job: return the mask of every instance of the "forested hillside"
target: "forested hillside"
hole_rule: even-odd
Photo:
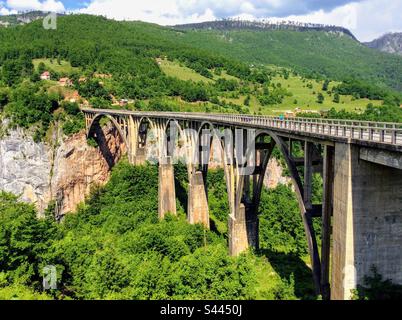
[[[1,28],[0,33],[0,112],[12,120],[11,125],[34,129],[35,140],[42,140],[53,123],[59,121],[67,135],[75,133],[83,128],[83,121],[78,109],[79,103],[98,108],[125,107],[137,110],[220,112],[255,114],[282,114],[286,112],[311,112],[333,115],[344,110],[342,116],[346,117],[382,121],[401,121],[401,94],[384,85],[399,88],[401,84],[401,58],[376,52],[362,46],[350,37],[315,31],[298,32],[292,31],[180,31],[140,22],[118,22],[99,17],[83,15],[59,16],[57,30],[45,30],[40,21],[13,28]],[[367,105],[373,110],[369,116],[364,115]],[[70,85],[60,85],[61,79],[69,79]],[[49,72],[49,78],[41,79],[44,72]]]
[[[314,31],[298,32],[284,30],[268,31],[233,30],[199,30],[195,31],[186,29],[175,36],[178,40],[202,49],[210,49],[217,53],[255,64],[270,64],[288,67],[303,73],[309,74],[313,77],[322,76],[338,80],[342,80],[352,77],[369,81],[379,85],[384,85],[402,91],[402,58],[396,56],[371,50],[350,37],[336,33]]]
[[[245,254],[238,258],[229,257],[226,242],[227,230],[204,230],[201,225],[189,225],[186,221],[183,207],[186,205],[178,200],[179,218],[169,217],[163,221],[158,220],[157,166],[133,167],[122,161],[115,169],[107,187],[94,189],[87,202],[80,207],[76,214],[68,215],[63,224],[56,224],[52,216],[53,208],[49,207],[46,219],[37,220],[35,211],[32,206],[18,203],[16,197],[0,192],[0,299],[191,299],[315,299],[310,270],[305,263],[307,246],[296,200],[290,190],[284,187],[264,193],[263,200],[262,235],[262,251]],[[210,172],[210,188],[215,196],[210,202],[215,223],[226,223],[228,215],[226,194],[217,190],[226,190],[222,172]],[[46,295],[40,294],[43,266],[55,265],[58,272],[58,289],[50,292]],[[178,183],[186,183],[180,176],[183,169],[177,168]]]

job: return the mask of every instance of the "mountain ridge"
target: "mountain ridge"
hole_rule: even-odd
[[[389,53],[394,54],[402,55],[402,32],[397,32],[395,33],[388,33],[370,42],[366,42],[363,44],[370,48]]]
[[[268,21],[253,21],[245,20],[223,19],[224,20],[210,21],[198,23],[180,24],[172,27],[180,30],[184,29],[203,30],[242,30],[265,31],[283,30],[300,32],[311,31],[320,31],[332,33],[337,33],[346,35],[357,41],[358,41],[352,32],[346,28],[340,26],[297,22],[289,21],[276,22]]]

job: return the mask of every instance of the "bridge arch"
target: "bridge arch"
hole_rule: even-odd
[[[321,284],[321,265],[318,246],[312,222],[312,217],[310,217],[305,203],[306,199],[305,198],[304,187],[296,165],[291,156],[289,147],[286,144],[282,137],[269,130],[258,130],[255,137],[256,143],[260,137],[267,137],[271,138],[271,145],[268,152],[262,161],[259,184],[258,182],[257,190],[254,190],[254,206],[255,214],[258,214],[262,190],[263,190],[263,181],[267,168],[269,162],[272,156],[274,147],[277,146],[281,154],[284,158],[287,166],[298,201],[299,209],[303,224],[307,242],[310,259],[313,267],[313,275],[314,281],[317,291],[319,291]],[[240,206],[242,201],[242,195],[244,191],[245,180],[245,176],[240,176],[240,178],[236,198],[236,207]],[[247,149],[247,158],[253,150],[253,149]]]
[[[124,132],[121,126],[116,119],[112,116],[108,114],[97,114],[92,120],[89,126],[88,131],[88,138],[90,138],[94,136],[95,132],[96,129],[100,127],[100,122],[103,117],[108,118],[117,130],[120,136],[125,144],[127,149],[131,148],[130,147],[130,144],[128,142],[128,136],[127,132]]]

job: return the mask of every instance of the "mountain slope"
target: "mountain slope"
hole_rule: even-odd
[[[373,42],[364,43],[367,47],[379,50],[380,51],[389,53],[402,55],[402,33],[389,33],[379,38],[372,41]]]
[[[285,30],[267,31],[253,31],[244,29],[236,30],[199,30],[189,29],[176,33],[176,42],[184,42],[195,47],[212,50],[217,53],[254,64],[272,64],[285,67],[290,67],[304,73],[324,75],[334,79],[343,79],[352,76],[366,80],[379,85],[385,85],[402,91],[402,57],[396,56],[371,50],[350,37],[337,33],[318,31],[312,31],[298,32]]]
[[[309,31],[301,32],[285,30],[270,31],[238,30],[180,30],[139,22],[118,22],[99,17],[83,15],[58,17],[58,30],[44,30],[40,21],[16,28],[0,28],[0,65],[5,57],[13,57],[17,51],[24,52],[36,58],[40,58],[60,55],[75,65],[86,66],[94,64],[103,65],[104,69],[119,68],[125,72],[129,70],[137,74],[152,69],[156,72],[155,58],[164,55],[174,58],[185,55],[188,60],[200,61],[204,65],[220,65],[224,60],[232,62],[226,66],[232,69],[238,67],[235,63],[248,65],[271,64],[290,68],[307,75],[328,77],[335,80],[341,80],[351,77],[367,80],[374,84],[402,90],[402,57],[375,51],[340,33],[317,31]],[[139,60],[143,68],[132,68],[133,63],[139,65]]]

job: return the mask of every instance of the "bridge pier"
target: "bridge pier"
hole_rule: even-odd
[[[192,174],[191,180],[189,185],[188,208],[188,219],[189,223],[194,224],[203,224],[208,230],[210,227],[210,223],[208,203],[204,181],[202,172],[198,171],[194,174]]]
[[[146,152],[146,148],[144,147],[140,147],[139,149],[138,147],[136,154],[133,158],[134,158],[134,162],[133,164],[137,166],[141,166],[146,164],[146,156],[147,158]]]
[[[236,217],[230,215],[228,224],[229,230],[228,229],[229,237],[229,252],[231,256],[237,256],[247,251],[250,247],[258,249],[259,243],[259,221],[258,217],[250,207],[246,207],[243,203],[237,210]]]
[[[389,279],[398,284],[402,284],[402,183],[402,170],[397,169],[361,160],[359,147],[351,144],[335,143],[334,191],[333,247],[332,288],[331,295],[334,300],[347,300],[351,298],[351,290],[364,283],[364,277],[371,274],[371,269],[374,265],[385,280]]]
[[[159,218],[162,219],[164,218],[166,214],[170,213],[174,215],[177,215],[176,202],[175,186],[174,173],[174,168],[169,157],[166,162],[159,165],[159,187],[158,191],[159,195],[158,194],[159,202]]]

